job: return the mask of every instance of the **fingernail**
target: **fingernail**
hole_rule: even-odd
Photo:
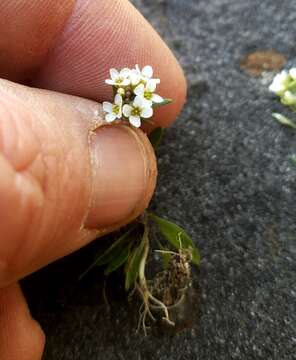
[[[124,222],[131,217],[136,216],[145,209],[152,195],[155,186],[156,168],[154,156],[150,149],[151,147],[145,135],[139,130],[134,130],[127,126],[110,126],[106,125],[98,129],[90,141],[92,169],[92,189],[90,209],[85,225],[88,228],[94,228],[98,229],[113,226]]]

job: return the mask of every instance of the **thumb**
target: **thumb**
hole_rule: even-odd
[[[48,91],[32,89],[3,80],[0,83],[0,267],[0,286],[6,285],[50,262],[79,248],[95,238],[111,231],[129,222],[140,214],[146,208],[154,190],[156,177],[156,164],[153,150],[145,134],[139,130],[124,125],[104,126],[100,106],[92,101]]]

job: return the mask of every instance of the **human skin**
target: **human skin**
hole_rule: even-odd
[[[124,125],[104,125],[100,103],[112,98],[111,89],[104,83],[110,67],[115,68],[150,65],[154,68],[156,77],[162,79],[157,91],[161,95],[174,100],[172,104],[158,110],[153,118],[154,126],[170,126],[182,108],[186,93],[186,83],[181,69],[169,49],[137,10],[126,0],[99,1],[93,0],[2,0],[0,6],[0,94],[0,325],[0,360],[33,360],[42,359],[45,337],[39,325],[32,319],[18,283],[19,279],[49,263],[74,251],[100,236],[120,227],[134,219],[147,207],[154,190],[156,179],[156,163],[153,150],[145,134],[140,130]]]

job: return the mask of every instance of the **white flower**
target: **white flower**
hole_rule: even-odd
[[[153,115],[153,111],[152,107],[145,107],[145,104],[142,97],[138,96],[136,96],[132,104],[132,105],[125,104],[123,107],[123,114],[125,117],[129,119],[129,121],[132,125],[136,127],[140,127],[141,125],[141,118],[149,118]]]
[[[289,70],[289,74],[293,80],[296,80],[296,68],[292,68]]]
[[[282,102],[286,105],[296,105],[296,95],[292,93],[292,92],[288,90],[289,91],[285,91],[283,95],[281,101],[282,99]]]
[[[278,95],[281,95],[287,88],[287,86],[290,80],[290,77],[287,71],[283,70],[283,71],[275,76],[272,83],[269,87],[269,90],[274,93]]]
[[[154,94],[154,92],[156,88],[156,84],[151,79],[147,81],[147,82],[145,87],[142,83],[137,86],[134,90],[135,95],[139,96],[143,98],[144,106],[147,107],[151,107],[153,103],[160,103],[164,100],[163,99],[162,97],[156,94]]]
[[[116,69],[112,68],[111,67],[110,72],[111,79],[109,79],[105,80],[106,83],[110,85],[121,87],[122,86],[126,86],[130,84],[130,80],[129,77],[130,73],[130,69],[126,68],[122,69],[119,73]]]
[[[121,95],[117,94],[116,95],[113,104],[109,102],[103,102],[103,110],[107,113],[105,117],[105,119],[108,123],[113,122],[116,118],[119,119],[122,117],[122,99]]]
[[[145,83],[149,80],[155,83],[155,85],[159,84],[160,83],[160,79],[154,79],[152,78],[153,74],[153,68],[149,65],[144,66],[142,70],[141,71],[137,63],[135,66],[135,69],[131,70],[130,75],[131,84],[134,86],[138,85],[140,83],[147,84]]]

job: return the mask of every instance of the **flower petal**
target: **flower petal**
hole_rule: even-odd
[[[120,71],[119,76],[125,78],[127,78],[128,77],[130,73],[130,69],[128,68],[124,68]]]
[[[141,125],[141,120],[139,116],[130,116],[129,118],[129,122],[135,127],[139,128]]]
[[[142,98],[142,108],[148,108],[152,106],[153,104],[153,102],[152,101],[145,98]]]
[[[115,85],[115,82],[114,81],[110,79],[106,79],[105,82],[106,83],[110,85]]]
[[[285,104],[290,105],[295,105],[296,103],[296,95],[294,94],[290,91],[285,91],[283,96],[282,99],[283,100]]]
[[[141,74],[141,71],[138,64],[136,64],[135,67],[135,71],[139,74]]]
[[[269,91],[274,92],[272,93],[278,94],[286,90],[286,87],[281,83],[277,81],[273,81],[273,82],[269,87]]]
[[[296,80],[296,68],[291,68],[289,71],[290,76],[294,79],[292,80]]]
[[[116,79],[119,75],[118,71],[114,68],[111,68],[110,71],[110,75],[112,80],[116,80]]]
[[[120,94],[116,94],[115,96],[114,103],[119,106],[121,107],[122,105],[122,96]]]
[[[153,70],[151,66],[149,65],[145,66],[142,70],[142,75],[148,78],[151,78],[153,74]]]
[[[148,80],[146,84],[146,90],[149,92],[154,92],[156,88],[156,83],[154,81],[150,80]]]
[[[121,82],[121,86],[126,86],[130,84],[130,80],[126,78],[127,79],[123,79]]]
[[[125,104],[122,109],[123,115],[126,117],[130,117],[132,108],[130,105],[126,104]]]
[[[163,102],[163,99],[160,95],[154,94],[153,93],[152,100],[154,103],[159,103]]]
[[[141,111],[141,112],[140,116],[144,118],[149,118],[153,115],[153,111],[152,107],[145,107],[147,108],[143,108]]]
[[[283,82],[287,80],[288,80],[288,78],[289,76],[287,71],[285,70],[282,71],[278,74],[276,75],[274,79]]]
[[[109,102],[105,102],[107,101],[103,102],[103,110],[108,113],[111,113],[112,112],[113,104]]]
[[[139,84],[134,90],[134,94],[139,96],[143,96],[144,92],[144,86],[143,84]]]
[[[107,115],[106,113],[105,120],[109,123],[115,120],[116,119],[116,115],[115,115],[112,113],[108,113]]]
[[[143,100],[141,96],[136,96],[133,102],[133,106],[136,107],[142,108],[143,104]]]
[[[134,86],[138,85],[141,79],[139,74],[134,70],[130,73],[129,77],[132,85]]]
[[[156,86],[156,85],[160,84],[160,79],[149,79],[149,81],[155,84],[155,88]]]

